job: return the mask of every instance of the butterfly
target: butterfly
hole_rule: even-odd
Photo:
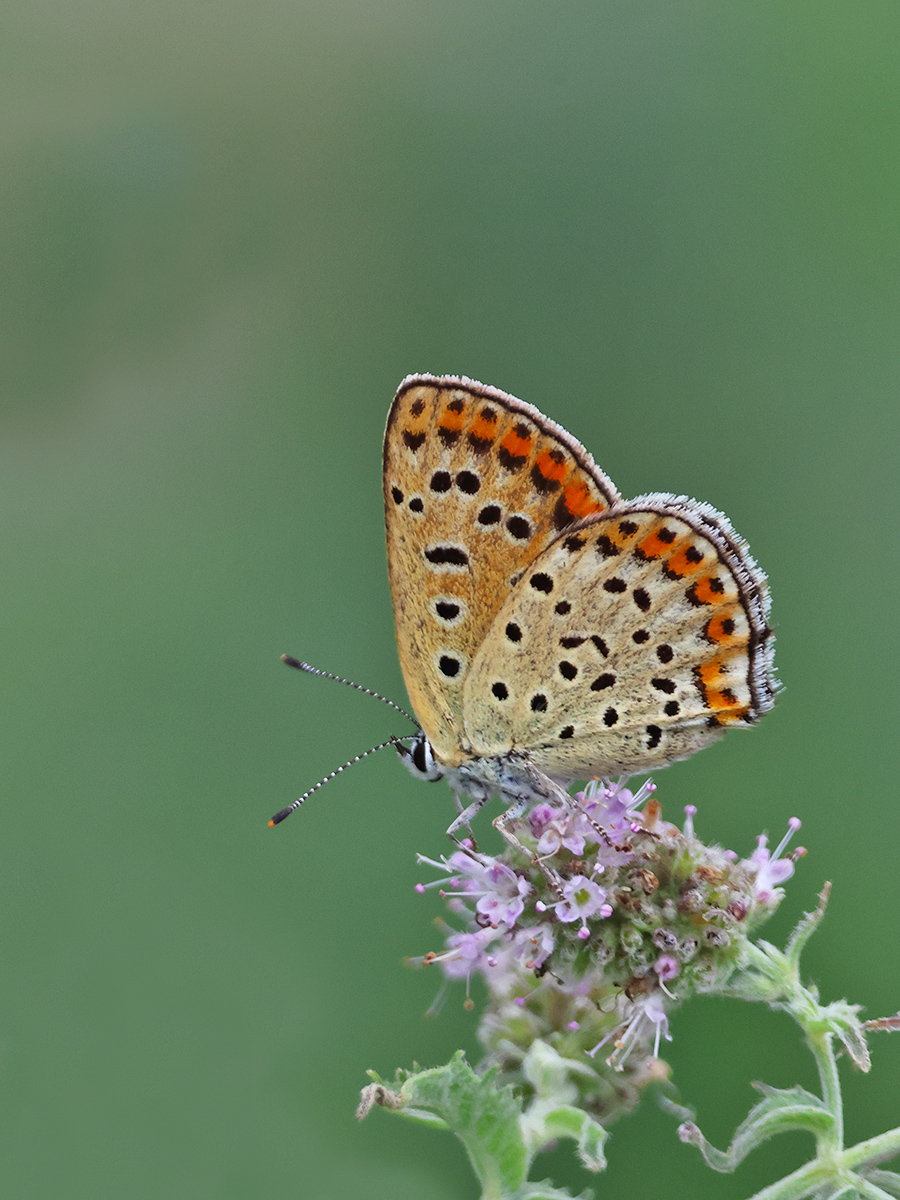
[[[468,804],[450,828],[451,834],[495,794],[507,805],[506,821],[544,797],[556,797],[575,780],[649,772],[685,758],[720,738],[728,728],[751,726],[774,705],[775,687],[767,579],[723,513],[687,497],[654,493],[626,502],[578,440],[531,405],[465,377],[411,375],[402,382],[388,414],[383,463],[388,566],[401,668],[420,732],[397,752],[414,775],[427,780],[445,779]]]

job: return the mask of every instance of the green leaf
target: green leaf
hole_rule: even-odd
[[[830,1004],[823,1009],[823,1023],[838,1037],[855,1066],[867,1073],[871,1066],[871,1060],[865,1036],[865,1027],[859,1017],[860,1007],[841,1000]]]
[[[496,1069],[477,1075],[468,1065],[462,1052],[458,1052],[447,1066],[403,1074],[391,1090],[379,1082],[365,1088],[358,1115],[363,1117],[375,1103],[420,1122],[449,1129],[461,1139],[482,1187],[485,1199],[517,1196],[525,1183],[530,1159],[520,1127],[521,1105],[511,1088],[498,1086]]]
[[[523,1073],[535,1090],[535,1096],[522,1118],[521,1124],[526,1145],[532,1155],[552,1140],[568,1136],[576,1141],[579,1158],[585,1167],[596,1173],[606,1168],[604,1146],[608,1133],[589,1113],[576,1106],[580,1094],[574,1079],[578,1077],[595,1077],[596,1073],[591,1065],[562,1057],[553,1047],[538,1039],[532,1045],[522,1064]]]
[[[830,1182],[819,1188],[814,1194],[815,1200],[862,1200],[862,1195],[853,1180],[840,1182],[832,1186]]]
[[[594,1172],[602,1171],[607,1166],[603,1149],[609,1133],[587,1113],[573,1106],[561,1106],[544,1113],[545,1142],[553,1138],[570,1137],[576,1141],[579,1159],[586,1168]]]
[[[566,1189],[557,1189],[547,1181],[539,1183],[527,1183],[508,1200],[593,1200],[592,1192],[587,1191],[582,1193],[577,1197],[573,1197],[571,1192]]]
[[[831,889],[831,882],[826,882],[819,896],[817,907],[813,912],[804,914],[788,941],[785,952],[785,956],[791,967],[795,972],[799,970],[799,963],[800,957],[809,940],[820,924],[824,916]]]
[[[878,1187],[892,1197],[900,1197],[900,1175],[892,1171],[875,1170],[860,1172],[863,1178]]]
[[[684,1142],[697,1146],[709,1167],[723,1173],[731,1173],[751,1150],[777,1133],[800,1129],[818,1136],[834,1127],[834,1118],[819,1098],[799,1087],[782,1090],[758,1083],[754,1086],[765,1096],[751,1111],[736,1132],[727,1151],[721,1151],[712,1146],[693,1122],[684,1122],[679,1129],[679,1137]]]

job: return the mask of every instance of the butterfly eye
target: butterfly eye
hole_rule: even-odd
[[[415,737],[409,748],[399,744],[396,748],[401,759],[414,776],[425,781],[437,781],[443,777],[444,771],[434,758],[430,744],[423,732]]]

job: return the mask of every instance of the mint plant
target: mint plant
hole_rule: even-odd
[[[441,970],[444,990],[478,975],[488,991],[478,1030],[485,1054],[474,1069],[459,1052],[447,1066],[399,1072],[389,1084],[375,1075],[363,1093],[358,1116],[378,1105],[409,1119],[448,1129],[460,1137],[481,1186],[483,1200],[561,1200],[571,1192],[528,1180],[535,1154],[558,1138],[572,1139],[580,1162],[591,1172],[603,1171],[609,1124],[634,1107],[649,1085],[664,1083],[670,1071],[660,1055],[674,1010],[696,993],[767,1003],[794,1018],[819,1068],[820,1094],[757,1084],[761,1096],[724,1152],[711,1146],[688,1111],[662,1093],[659,1099],[680,1121],[677,1134],[716,1171],[733,1171],[752,1149],[781,1131],[803,1129],[813,1136],[815,1153],[804,1167],[756,1194],[755,1200],[843,1200],[900,1197],[900,1176],[881,1167],[900,1151],[900,1128],[845,1148],[837,1052],[841,1048],[859,1069],[868,1070],[867,1033],[900,1028],[900,1016],[862,1023],[857,1006],[841,1001],[824,1004],[800,975],[800,954],[823,917],[830,887],[824,887],[816,909],[803,917],[782,952],[754,935],[777,907],[803,849],[786,850],[801,823],[792,817],[781,843],[771,852],[764,834],[748,857],[704,843],[695,835],[695,806],[687,806],[681,828],[664,820],[652,782],[633,793],[621,785],[594,782],[563,805],[539,804],[521,819],[500,856],[485,855],[468,839],[447,857],[418,859],[437,876],[416,889],[425,895],[437,889],[448,910],[444,946],[411,961]]]

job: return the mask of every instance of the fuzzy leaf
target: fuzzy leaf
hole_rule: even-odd
[[[829,1182],[814,1192],[813,1200],[861,1200],[861,1194],[854,1182],[850,1181],[838,1183],[833,1185]]]
[[[593,1200],[593,1194],[588,1191],[581,1193],[576,1198],[566,1189],[557,1189],[548,1180],[540,1183],[527,1183],[508,1200]]]
[[[561,1106],[546,1113],[544,1117],[544,1126],[547,1136],[546,1141],[552,1138],[571,1137],[576,1141],[579,1159],[587,1169],[596,1172],[604,1170],[607,1166],[604,1151],[604,1145],[608,1136],[607,1131],[586,1112],[573,1106]]]
[[[864,1072],[868,1072],[871,1066],[871,1060],[865,1037],[865,1028],[859,1017],[860,1006],[850,1004],[845,1001],[840,1001],[828,1006],[826,1012],[833,1022],[833,1028],[855,1066]]]
[[[523,1072],[535,1089],[535,1096],[522,1118],[521,1125],[526,1144],[532,1155],[552,1140],[568,1136],[576,1141],[579,1158],[586,1168],[595,1172],[605,1169],[606,1162],[603,1150],[608,1133],[592,1116],[577,1106],[578,1090],[571,1076],[594,1076],[593,1068],[583,1063],[561,1057],[556,1050],[541,1040],[535,1040],[522,1064]]]
[[[375,1103],[418,1121],[450,1129],[463,1143],[486,1196],[505,1197],[518,1194],[524,1185],[530,1160],[520,1128],[521,1105],[510,1088],[498,1086],[496,1069],[477,1076],[468,1065],[461,1051],[446,1066],[405,1074],[391,1090],[378,1083],[365,1088],[359,1111],[363,1117]]]
[[[581,1061],[565,1058],[544,1040],[536,1039],[532,1043],[522,1063],[523,1074],[533,1086],[537,1094],[545,1099],[555,1096],[567,1101],[575,1100],[578,1093],[572,1077],[577,1076],[596,1078],[596,1072],[591,1064]]]
[[[786,948],[785,955],[791,966],[795,971],[799,970],[799,959],[809,940],[820,924],[823,918],[832,887],[831,882],[826,882],[818,898],[817,908],[812,913],[805,913],[791,935]]]
[[[820,1099],[799,1087],[783,1090],[756,1083],[755,1087],[763,1093],[763,1099],[753,1108],[737,1130],[727,1151],[721,1151],[712,1146],[693,1122],[685,1122],[678,1128],[681,1141],[697,1146],[707,1163],[712,1169],[724,1173],[732,1172],[751,1150],[777,1133],[799,1129],[818,1135],[833,1127],[834,1119]]]
[[[900,1174],[878,1169],[861,1173],[864,1179],[876,1186],[892,1197],[900,1197]]]

